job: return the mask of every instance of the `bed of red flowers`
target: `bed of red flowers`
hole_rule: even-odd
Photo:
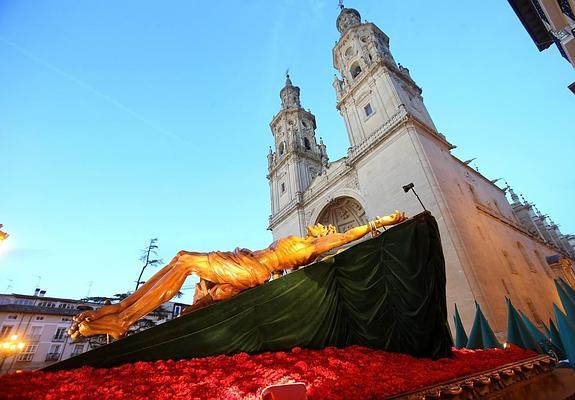
[[[0,399],[51,399],[84,400],[156,399],[185,400],[196,399],[258,399],[266,385],[291,382],[305,382],[309,399],[379,399],[484,370],[533,356],[533,352],[514,347],[503,350],[454,350],[453,358],[433,361],[429,359],[417,359],[407,355],[352,346],[344,349],[328,348],[321,350],[310,350],[295,348],[290,352],[279,352],[250,355],[243,353],[232,356],[221,356],[175,361],[138,362],[108,369],[97,369],[86,367],[68,371],[52,372],[19,372],[0,377]]]

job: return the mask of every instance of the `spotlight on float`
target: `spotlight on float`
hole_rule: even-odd
[[[421,205],[424,211],[428,211],[427,210],[421,200],[417,194],[414,189],[414,183],[410,183],[408,184],[403,186],[403,189],[405,193],[409,192],[411,189],[415,195],[417,199]]]

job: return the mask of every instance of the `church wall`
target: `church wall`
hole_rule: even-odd
[[[293,235],[300,235],[300,229],[298,217],[296,209],[292,213],[273,229],[272,234],[274,240]]]
[[[532,318],[536,315],[545,320],[551,315],[551,302],[557,300],[553,282],[542,263],[542,258],[549,253],[550,249],[513,228],[516,221],[503,191],[487,181],[480,175],[451,156],[447,150],[442,151],[433,140],[424,135],[420,135],[420,141],[425,150],[453,219],[459,239],[460,252],[465,254],[462,266],[472,287],[476,288],[473,294],[481,306],[493,329],[502,339],[506,328],[507,319],[505,296],[510,297],[516,306]],[[461,290],[448,276],[448,306],[453,310],[453,302],[457,302],[466,329],[471,329],[474,313],[474,307],[460,307]],[[518,242],[523,246],[523,251],[530,259],[533,266],[529,267],[519,247]]]
[[[305,234],[305,225],[314,224],[322,211],[332,200],[342,196],[353,197],[363,207],[368,219],[400,209],[411,217],[423,210],[413,192],[405,193],[401,187],[412,182],[422,201],[438,222],[446,264],[449,321],[453,329],[452,316],[456,302],[464,325],[469,331],[475,314],[475,300],[479,303],[493,328],[503,341],[506,328],[506,295],[531,319],[546,319],[550,316],[552,302],[558,299],[545,257],[557,251],[523,233],[521,226],[503,191],[480,174],[452,156],[449,143],[438,133],[420,95],[421,91],[411,79],[408,70],[396,64],[389,52],[388,39],[377,28],[371,42],[363,40],[357,32],[368,32],[372,25],[362,24],[357,12],[343,9],[347,19],[338,19],[338,30],[343,33],[334,50],[334,65],[343,78],[334,80],[339,110],[345,122],[352,148],[348,158],[331,163],[317,178],[309,166],[321,168],[320,162],[297,153],[282,169],[285,176],[274,176],[272,186],[273,217],[283,217],[282,222],[273,227],[273,238]],[[288,116],[284,113],[280,121],[288,131],[290,144],[303,140],[303,134],[312,132],[302,123],[298,132],[290,130]],[[550,238],[553,234],[539,220],[536,226]],[[282,92],[295,90],[288,78]],[[282,97],[282,107],[293,108],[288,95],[287,100]],[[358,62],[362,71],[351,74]],[[281,182],[286,184],[286,193],[281,194]],[[374,113],[365,112],[368,103]],[[378,39],[379,46],[373,47],[373,39]],[[292,209],[288,216],[282,215],[286,209]]]
[[[439,226],[446,263],[446,271],[448,283],[447,294],[448,304],[452,305],[456,300],[460,309],[474,311],[473,295],[466,276],[461,267],[460,256],[453,237],[453,229],[448,228],[448,220],[438,198],[436,185],[430,169],[421,150],[416,144],[417,139],[405,127],[403,131],[389,138],[365,158],[356,164],[361,192],[365,197],[367,204],[367,214],[370,216],[386,214],[397,208],[405,212],[410,217],[423,211],[413,193],[404,193],[402,186],[413,181],[415,189],[426,207],[435,217]],[[466,315],[472,314],[468,311]]]

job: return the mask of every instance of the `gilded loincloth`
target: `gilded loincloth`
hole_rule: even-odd
[[[268,280],[270,276],[270,271],[255,258],[250,250],[237,248],[232,252],[208,252],[208,259],[210,267],[210,271],[205,271],[208,273],[201,274],[200,277],[216,284],[230,284],[242,290],[262,284]]]

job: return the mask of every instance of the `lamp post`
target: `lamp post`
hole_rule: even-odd
[[[1,230],[1,229],[3,226],[3,224],[0,224],[0,241],[6,240],[10,235],[7,233]]]
[[[26,345],[26,343],[18,340],[18,335],[11,335],[9,340],[4,340],[0,341],[0,374],[2,373],[2,369],[5,361],[8,357],[15,355],[17,353],[22,351]]]

